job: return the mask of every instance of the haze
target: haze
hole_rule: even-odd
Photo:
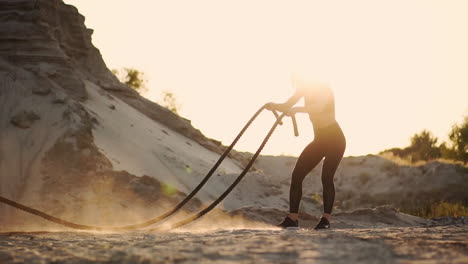
[[[291,94],[290,73],[300,66],[314,70],[332,84],[336,99],[337,118],[347,138],[347,155],[360,155],[379,152],[384,149],[409,145],[409,136],[426,128],[444,141],[453,123],[461,121],[468,109],[468,1],[197,1],[118,1],[66,0],[73,5],[86,17],[86,26],[94,29],[93,42],[100,50],[109,68],[135,67],[146,74],[149,90],[144,96],[158,102],[164,90],[172,91],[182,107],[180,115],[188,119],[207,136],[229,144],[244,124],[259,107],[269,101],[284,102]],[[263,153],[297,155],[313,137],[313,131],[306,115],[298,118],[301,136],[294,138],[290,122],[276,131]],[[255,151],[274,120],[272,114],[266,113],[250,130],[236,148],[242,151]]]

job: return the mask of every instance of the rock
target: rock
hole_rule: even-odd
[[[77,101],[82,101],[86,100],[88,96],[83,82],[73,71],[66,70],[62,70],[53,76],[50,77],[57,85],[66,90],[67,94],[68,94],[73,98],[79,100]]]
[[[442,217],[432,218],[432,220],[436,222],[437,225],[468,225],[468,218],[462,216],[458,217],[454,217],[446,216],[447,217]]]
[[[39,95],[41,96],[45,96],[51,93],[52,88],[57,88],[58,86],[51,81],[48,77],[45,77],[44,73],[43,73],[38,70],[35,71],[37,72],[33,71],[36,75],[34,79],[35,81],[33,86],[32,89],[33,94]]]
[[[46,87],[37,86],[33,88],[33,93],[39,95],[44,96],[49,94],[50,93],[50,89],[47,87]]]
[[[6,252],[0,252],[0,262],[3,263],[12,262],[14,259],[12,255],[10,254],[12,253]]]
[[[37,95],[45,96],[49,94],[50,94],[51,91],[49,86],[45,85],[45,83],[41,83],[36,86],[34,86],[32,92]]]
[[[69,100],[69,96],[67,95],[66,91],[62,90],[60,87],[55,87],[53,95],[52,103],[55,104],[64,104]]]
[[[22,129],[26,129],[31,127],[34,122],[40,119],[39,115],[32,111],[23,111],[12,117],[13,118],[9,121],[14,125]]]
[[[64,104],[66,101],[66,97],[64,97],[56,96],[52,101],[53,104]]]

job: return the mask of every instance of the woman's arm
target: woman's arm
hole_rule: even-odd
[[[277,110],[282,112],[286,112],[290,110],[300,99],[302,96],[301,94],[296,91],[295,94],[284,103],[280,104],[273,103],[269,103],[266,105],[266,109],[271,110]]]
[[[309,113],[309,109],[306,107],[295,107],[290,110],[291,114],[300,113]]]

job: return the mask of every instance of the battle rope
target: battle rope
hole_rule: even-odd
[[[225,198],[237,185],[243,178],[247,173],[252,166],[271,136],[278,125],[281,124],[281,121],[285,115],[284,113],[280,116],[279,116],[260,146],[245,168],[242,172],[223,194],[222,194],[211,204],[201,211],[193,215],[174,224],[169,227],[164,229],[160,228],[151,229],[151,231],[160,231],[164,230],[165,231],[178,228],[188,224],[198,219],[209,212]],[[295,126],[295,134],[297,131],[297,127]]]
[[[205,177],[195,188],[192,192],[188,195],[178,204],[173,208],[167,211],[159,216],[144,222],[136,224],[116,227],[102,227],[78,224],[61,219],[35,209],[0,196],[0,202],[9,205],[18,209],[35,215],[43,218],[49,221],[68,227],[75,229],[84,230],[109,231],[119,231],[140,229],[154,224],[172,215],[179,210],[199,191],[212,175],[232,149],[237,142],[252,123],[265,108],[263,105],[251,118],[243,128],[231,144],[225,151]],[[213,205],[214,208],[237,184],[243,177],[250,168],[268,139],[266,139],[260,148],[249,163],[244,171],[242,176],[238,181],[236,180],[235,185],[224,193],[222,198],[215,201],[217,203]],[[281,119],[283,118],[284,114],[280,118],[277,113],[273,111],[277,120],[275,123],[274,128],[279,124],[282,124]],[[294,117],[292,115],[295,134],[297,137],[297,125]],[[213,208],[209,208],[205,213],[206,209],[201,212],[202,214],[193,220],[197,219],[205,214]],[[274,129],[272,129],[267,137],[269,138]],[[179,221],[176,225],[181,226]]]

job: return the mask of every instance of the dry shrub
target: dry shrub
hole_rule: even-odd
[[[303,199],[305,201],[310,202],[314,204],[322,204],[323,200],[322,201],[322,196],[318,193],[313,193],[312,195],[308,196],[304,196]]]
[[[371,178],[369,173],[365,172],[361,172],[363,173],[360,173],[358,177],[359,179],[360,184],[363,185],[367,184],[369,182],[370,178]]]
[[[397,156],[390,152],[384,152],[380,154],[379,155],[379,156],[390,161],[391,161],[397,165],[404,166],[418,166],[423,165],[427,163],[427,161],[422,161],[412,162],[410,158],[404,158]]]
[[[427,164],[427,163],[436,161],[441,163],[450,164],[457,164],[466,167],[461,161],[457,161],[448,159],[441,158],[433,159],[426,161],[421,160],[419,161],[413,161],[408,157],[404,158],[397,156],[390,152],[383,152],[378,155],[378,156],[392,162],[397,166],[421,166]],[[386,164],[382,167],[384,167],[391,166]]]
[[[398,173],[400,166],[392,161],[386,161],[382,166],[380,170],[383,172],[387,172],[390,176],[394,176],[398,175]]]
[[[402,210],[403,212],[420,217],[429,219],[431,218],[448,216],[457,217],[463,216],[466,217],[468,216],[468,207],[460,203],[455,203],[443,201],[438,201],[440,202],[435,202],[425,207],[406,209]]]

